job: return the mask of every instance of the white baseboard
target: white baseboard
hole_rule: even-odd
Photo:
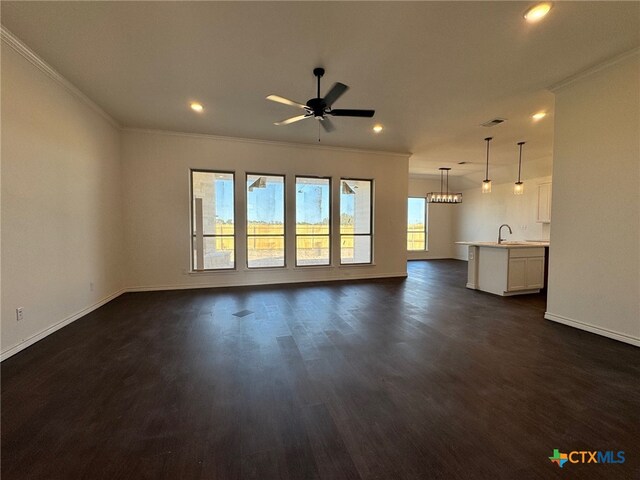
[[[635,337],[624,334],[599,327],[568,318],[548,312],[546,312],[544,316],[545,319],[549,320],[603,336],[626,343],[639,347],[640,347],[640,338]]]
[[[535,294],[540,292],[540,289],[522,289],[524,290],[520,290],[508,292],[503,292],[502,296],[508,297],[513,296],[527,294]]]
[[[92,305],[85,308],[45,329],[38,333],[33,335],[13,346],[8,348],[0,353],[0,361],[3,361],[37,342],[65,326],[84,316],[102,306],[126,292],[126,289],[121,289],[104,298]]]
[[[414,256],[408,255],[407,261],[414,261],[433,260],[437,260],[454,259],[454,257],[450,256],[420,256],[418,255]]]
[[[323,283],[339,281],[365,280],[389,278],[405,278],[408,276],[407,272],[399,272],[401,273],[381,274],[359,274],[356,276],[352,276],[337,278],[325,278],[321,280],[306,279],[268,280],[264,280],[253,282],[244,282],[240,284],[232,283],[222,285],[218,283],[197,283],[147,286],[139,286],[127,287],[124,291],[129,292],[162,291],[169,290],[201,289],[212,288],[223,288],[270,285],[294,284],[315,283]]]

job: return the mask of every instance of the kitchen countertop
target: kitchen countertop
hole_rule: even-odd
[[[497,242],[469,241],[460,241],[454,243],[461,245],[465,245],[482,247],[503,248],[530,248],[549,247],[549,241],[505,241],[499,244]]]

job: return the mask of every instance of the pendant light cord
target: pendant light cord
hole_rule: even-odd
[[[488,181],[488,172],[489,154],[489,146],[490,142],[492,139],[492,137],[488,137],[484,139],[487,142],[486,166],[485,181]]]
[[[519,166],[518,179],[518,183],[522,182],[521,181],[521,171],[522,153],[522,149],[525,142],[520,142],[518,143],[519,147]]]

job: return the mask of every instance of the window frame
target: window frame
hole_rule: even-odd
[[[346,181],[354,181],[369,182],[370,186],[369,201],[370,205],[369,212],[369,234],[356,234],[354,227],[354,232],[351,236],[355,237],[358,236],[369,236],[370,252],[370,260],[367,262],[356,262],[342,263],[342,233],[339,231],[340,239],[340,266],[372,265],[374,261],[374,221],[373,223],[374,215],[374,185],[375,183],[373,178],[366,179],[360,178],[341,177],[339,182]],[[341,208],[342,204],[340,201],[340,219],[342,214]],[[339,194],[342,195],[341,187],[341,183],[340,183]]]
[[[189,168],[190,216],[190,246],[190,272],[195,273],[214,272],[237,271],[237,226],[236,222],[237,216],[236,187],[236,171],[217,170],[194,168]],[[233,235],[203,234],[203,238],[212,237],[233,238],[234,247],[233,252],[233,267],[229,268],[204,268],[201,270],[196,269],[194,264],[195,260],[194,255],[195,243],[194,205],[193,182],[193,173],[230,174],[232,177],[232,181],[234,225],[234,231]]]
[[[424,233],[424,248],[420,249],[410,250],[407,247],[407,252],[424,252],[428,251],[428,202],[426,201],[426,197],[414,196],[408,196],[407,199],[418,199],[424,201],[424,229],[421,231],[409,231],[408,214],[408,209],[407,212],[407,226],[406,230],[407,240],[408,242],[408,233]]]
[[[311,179],[317,179],[328,180],[329,189],[328,202],[329,200],[328,213],[328,223],[329,231],[327,235],[329,242],[329,256],[328,263],[318,264],[312,264],[302,265],[298,263],[298,243],[297,241],[299,236],[303,237],[308,236],[308,237],[319,236],[316,234],[298,234],[297,229],[298,222],[297,213],[298,202],[296,197],[294,204],[294,210],[295,222],[294,226],[295,246],[295,268],[322,267],[331,267],[333,264],[333,250],[332,246],[333,230],[332,219],[333,221],[332,208],[333,204],[332,200],[333,188],[333,178],[330,176],[304,175],[294,175],[294,187],[297,193],[298,178]]]
[[[287,235],[287,196],[286,189],[287,183],[285,174],[260,173],[252,172],[245,172],[245,183],[243,188],[245,197],[245,236],[246,268],[251,270],[272,269],[287,269],[287,243],[286,239]],[[283,231],[282,235],[250,235],[248,231],[249,220],[248,209],[249,205],[248,200],[247,184],[249,175],[263,176],[280,177],[283,179]],[[249,267],[249,237],[273,237],[275,236],[283,236],[284,253],[284,261],[282,266],[275,266],[253,267]]]

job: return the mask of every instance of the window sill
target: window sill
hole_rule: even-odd
[[[292,267],[292,270],[304,270],[323,269],[331,269],[336,267],[333,265],[307,265],[305,266],[296,266]]]
[[[189,270],[184,274],[191,276],[206,276],[224,274],[235,274],[251,272],[259,272],[263,271],[268,272],[282,271],[315,270],[327,270],[336,268],[341,269],[358,268],[375,267],[377,263],[360,263],[356,264],[323,265],[316,265],[285,267],[271,267],[253,268],[231,269],[210,270],[202,271]]]
[[[258,267],[247,267],[242,269],[241,271],[250,272],[271,271],[269,272],[278,271],[284,271],[288,270],[288,268],[285,264],[285,266],[280,266]]]
[[[187,275],[200,276],[223,274],[239,273],[239,270],[235,269],[228,269],[210,270],[206,270],[200,271],[190,270],[186,272]]]

